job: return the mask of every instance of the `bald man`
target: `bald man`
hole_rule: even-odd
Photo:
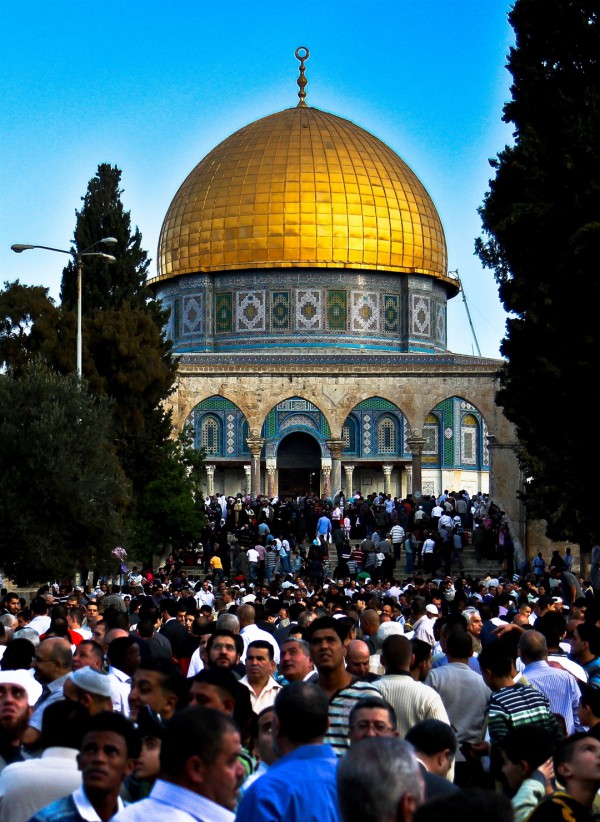
[[[53,637],[41,641],[36,649],[34,661],[35,678],[43,687],[42,695],[36,704],[35,709],[23,738],[23,743],[29,748],[35,748],[40,741],[43,712],[51,704],[64,698],[63,687],[72,669],[72,653],[70,643],[63,638]]]
[[[549,665],[547,661],[548,654],[546,640],[543,634],[537,631],[530,630],[523,633],[520,638],[518,648],[521,659],[525,667],[523,673],[529,683],[547,697],[550,704],[551,711],[564,718],[567,736],[582,729],[578,713],[580,694],[576,678],[564,669]]]
[[[361,681],[369,682],[373,682],[381,678],[370,671],[370,653],[367,643],[359,639],[349,641],[346,650],[346,670]]]
[[[277,665],[280,661],[280,649],[278,644],[271,634],[258,627],[255,623],[255,610],[253,606],[249,604],[245,604],[237,608],[236,615],[239,619],[240,627],[240,635],[244,642],[244,651],[240,660],[245,663],[247,649],[250,643],[257,640],[263,640],[270,643],[273,648],[274,654],[274,660]]]

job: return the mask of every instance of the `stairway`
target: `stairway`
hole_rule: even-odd
[[[477,560],[474,546],[471,544],[464,548],[462,553],[463,565],[463,570],[462,575],[466,577],[479,578],[485,578],[490,572],[495,576],[502,575],[502,571],[503,565],[500,561],[487,559]],[[395,569],[395,578],[401,580],[405,579],[409,575],[405,573],[405,555],[403,550],[400,563],[397,563]],[[332,575],[337,565],[337,553],[334,545],[330,543],[329,550],[329,564],[330,574]],[[452,575],[458,574],[460,568],[454,563],[452,565]],[[422,574],[422,570],[415,573]]]

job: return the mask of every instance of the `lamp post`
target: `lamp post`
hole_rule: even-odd
[[[79,252],[40,245],[24,244],[12,244],[11,249],[16,253],[21,253],[27,250],[40,249],[67,254],[73,257],[76,265],[77,277],[77,351],[76,366],[78,379],[81,380],[82,376],[82,287],[83,257],[98,257],[108,262],[112,263],[116,262],[115,256],[102,252],[95,252],[90,250],[101,243],[109,245],[114,245],[118,243],[117,239],[113,237],[105,237],[95,242],[83,251]]]

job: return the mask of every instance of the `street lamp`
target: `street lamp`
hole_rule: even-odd
[[[81,380],[82,374],[82,285],[83,257],[98,257],[110,263],[116,262],[115,256],[102,252],[94,252],[90,250],[101,243],[109,245],[114,245],[118,243],[117,239],[113,237],[106,237],[95,242],[83,251],[79,252],[40,245],[22,244],[12,244],[11,249],[16,253],[21,253],[26,250],[41,249],[70,255],[75,259],[77,274],[77,370],[78,379]]]

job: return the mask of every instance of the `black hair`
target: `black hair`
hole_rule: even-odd
[[[482,671],[486,669],[490,670],[494,676],[505,676],[510,675],[512,668],[513,660],[508,645],[501,640],[496,640],[483,647],[478,659],[479,666]]]
[[[280,735],[296,744],[306,744],[324,736],[327,730],[328,722],[329,701],[324,691],[316,684],[305,682],[292,682],[286,686],[277,694],[274,704],[275,713],[278,719]]]
[[[196,706],[189,706],[176,714],[167,722],[160,752],[161,773],[168,777],[177,777],[183,774],[186,764],[191,757],[198,756],[207,764],[213,762],[221,751],[224,736],[229,733],[237,732],[238,728],[229,716],[213,709]]]
[[[9,670],[30,669],[35,655],[35,647],[29,639],[23,638],[14,638],[7,646],[4,654],[0,662],[0,669],[4,671]]]
[[[117,712],[107,711],[103,711],[91,716],[84,729],[82,737],[82,742],[88,734],[95,732],[110,732],[115,733],[123,737],[125,741],[129,758],[137,759],[141,751],[141,738],[138,731],[131,721],[127,719],[121,714]]]
[[[381,709],[387,711],[390,723],[395,730],[397,727],[397,717],[394,708],[382,697],[364,697],[356,701],[350,711],[347,724],[351,727],[354,721],[355,715],[359,710],[366,709]]]
[[[220,636],[232,638],[234,642],[237,654],[241,656],[244,650],[244,643],[243,639],[240,635],[226,629],[216,629],[207,642],[206,651],[207,655],[208,655],[216,638]]]
[[[44,749],[51,747],[62,747],[71,748],[79,751],[89,718],[89,714],[82,704],[66,699],[49,704],[43,712],[41,730],[41,744]]]
[[[250,642],[247,648],[247,653],[251,648],[255,648],[261,650],[267,650],[269,660],[273,662],[274,656],[274,649],[272,645],[268,641],[259,639],[254,641]]]
[[[446,641],[447,656],[457,659],[462,659],[471,657],[473,652],[473,643],[471,634],[458,628],[449,632]]]
[[[456,734],[452,727],[446,723],[435,719],[428,719],[417,723],[411,727],[405,737],[406,740],[412,744],[416,751],[420,752],[427,756],[431,756],[448,749],[454,755],[457,748],[457,739]]]
[[[523,726],[514,728],[499,742],[499,746],[504,752],[508,760],[516,764],[522,761],[526,761],[533,772],[543,763],[553,756],[555,749],[555,739],[546,729],[537,727],[531,723]]]

